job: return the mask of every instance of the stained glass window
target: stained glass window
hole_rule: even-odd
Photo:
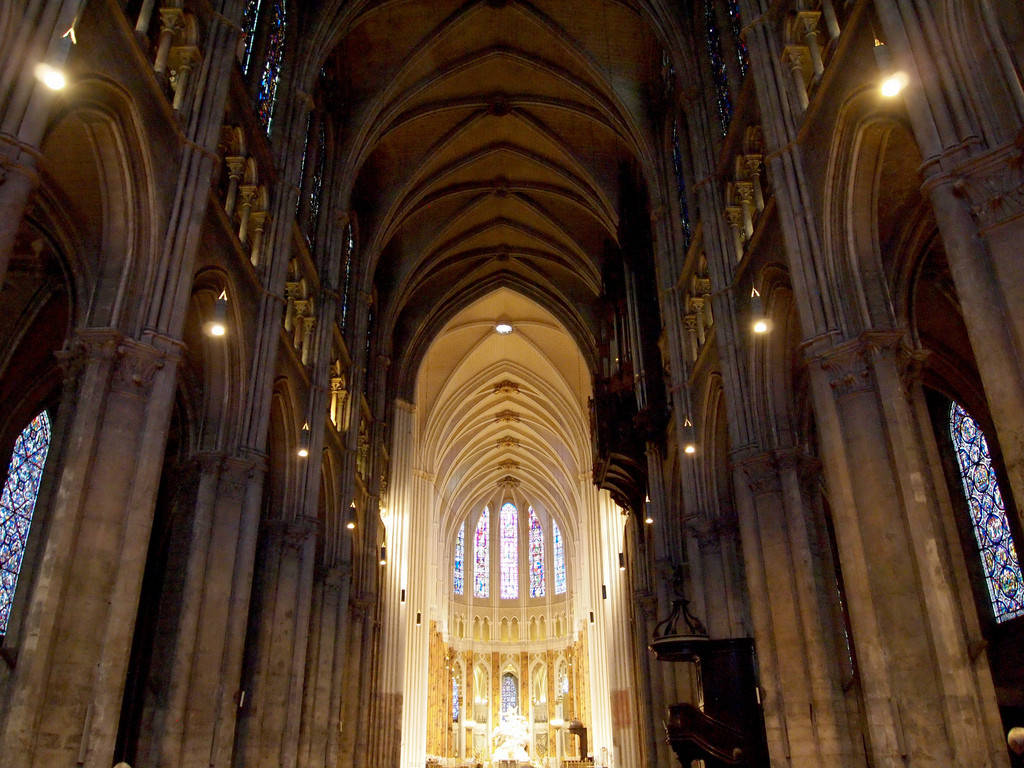
[[[311,245],[315,244],[319,217],[320,213],[324,174],[326,159],[326,130],[325,121],[321,118],[317,135],[316,156],[316,163],[313,172],[309,194],[309,237]]]
[[[455,595],[463,595],[464,591],[464,554],[465,522],[460,527],[456,540],[454,555],[454,566],[453,587]]]
[[[474,574],[474,597],[485,598],[489,596],[489,509],[485,507],[476,528],[474,546],[474,559],[475,563]]]
[[[460,701],[459,678],[458,673],[452,675],[452,718],[453,722],[459,721],[460,711]]]
[[[500,509],[500,535],[501,539],[500,552],[501,594],[502,599],[518,599],[518,511],[515,505],[507,501]]]
[[[553,537],[554,584],[555,594],[564,594],[566,591],[566,570],[564,544],[557,521],[552,520]]]
[[[286,21],[286,13],[285,0],[274,0],[267,23],[266,52],[259,82],[256,98],[257,114],[266,132],[270,134],[284,52]]]
[[[342,297],[341,318],[341,329],[344,334],[346,328],[349,302],[349,296],[355,244],[353,227],[350,222],[346,227],[345,234],[345,252],[344,285]]]
[[[519,699],[518,682],[516,676],[509,671],[502,675],[501,684],[501,714],[503,718],[509,715],[515,715],[519,713]]]
[[[530,598],[542,597],[545,595],[544,548],[543,528],[538,517],[531,506],[529,512],[529,554],[530,576]]]
[[[261,4],[261,0],[246,0],[242,21],[242,31],[245,42],[245,46],[241,64],[243,73],[248,74],[252,56],[259,13]]]
[[[957,403],[952,403],[949,416],[950,433],[956,453],[963,488],[968,504],[975,537],[977,541],[993,612],[997,621],[1002,622],[1024,614],[1024,579],[1015,548],[1004,503],[994,470],[987,442],[977,422]]]
[[[677,123],[673,122],[672,135],[673,168],[676,182],[678,203],[680,211],[681,227],[685,247],[688,248],[691,242],[692,232],[686,196],[686,189],[682,166],[682,159],[680,141]]]
[[[48,415],[44,410],[35,417],[16,439],[6,480],[0,498],[0,635],[5,633],[14,599],[16,586],[22,563],[51,436],[51,429]]]
[[[745,76],[749,65],[749,55],[746,44],[741,35],[742,24],[738,0],[729,0],[728,7],[730,30],[736,51],[741,77]]]
[[[712,78],[715,90],[715,104],[720,126],[721,134],[726,136],[732,115],[732,106],[728,78],[727,66],[723,57],[719,30],[714,7],[714,0],[704,0],[705,41],[710,63]]]

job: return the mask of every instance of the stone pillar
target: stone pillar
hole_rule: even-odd
[[[863,764],[858,735],[851,734],[843,695],[837,641],[839,628],[835,627],[827,605],[822,602],[820,564],[812,553],[817,550],[811,515],[802,488],[800,473],[816,472],[815,461],[792,450],[762,453],[738,461],[735,477],[740,508],[740,527],[753,619],[768,742],[772,761],[786,759],[792,766],[851,766]]]
[[[342,719],[340,725],[341,737],[339,747],[339,765],[355,765],[356,736],[359,723],[359,709],[368,706],[368,698],[361,684],[367,664],[362,654],[368,613],[372,608],[372,603],[365,597],[358,597],[349,605],[350,619],[346,641],[342,644],[346,647],[345,660],[347,683],[343,691],[341,704]]]
[[[66,354],[70,366],[78,370],[77,409],[70,425],[63,467],[50,515],[49,532],[27,610],[17,664],[10,683],[7,718],[0,736],[0,752],[10,768],[81,765],[90,768],[110,768],[118,726],[127,665],[173,398],[178,347],[168,339],[156,336],[150,344],[131,340],[112,330],[77,331]]]
[[[248,695],[248,713],[240,720],[235,759],[250,767],[276,768],[281,765],[295,765],[297,757],[307,643],[309,634],[312,587],[318,522],[315,518],[298,517],[293,520],[268,521],[262,565],[264,572],[257,586],[261,593],[258,636],[255,640],[254,662],[255,670]]]
[[[811,383],[840,561],[842,565],[859,674],[866,741],[870,762],[879,768],[885,766],[1008,765],[991,683],[976,673],[965,634],[962,602],[956,592],[949,559],[958,543],[944,540],[937,486],[944,481],[930,472],[923,444],[932,439],[930,424],[917,424],[902,374],[914,368],[900,331],[870,331],[851,341],[811,353]]]
[[[221,768],[230,767],[235,720],[239,707],[239,687],[263,483],[262,461],[219,455],[201,456],[201,469],[182,592],[178,629],[167,665],[170,684],[166,695],[157,699],[149,748],[140,744],[140,756],[149,764],[180,768],[200,763]]]
[[[302,723],[297,764],[298,768],[334,768],[337,764],[337,736],[339,732],[340,700],[344,676],[347,670],[341,631],[344,627],[349,585],[348,573],[344,570],[337,567],[321,571],[317,576],[314,590],[310,640],[307,654]]]

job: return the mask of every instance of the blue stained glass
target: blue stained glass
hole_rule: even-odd
[[[464,591],[464,553],[465,523],[463,523],[460,528],[456,539],[454,555],[454,566],[453,587],[455,595],[463,595]]]
[[[564,544],[557,521],[552,520],[553,534],[553,549],[555,594],[564,594],[566,591],[566,570]]]
[[[7,477],[0,498],[0,634],[5,634],[14,599],[16,587],[22,564],[51,437],[51,427],[48,415],[44,410],[35,417],[16,439]]]
[[[726,64],[722,54],[721,40],[714,8],[714,0],[704,0],[705,40],[709,58],[716,99],[716,106],[722,135],[726,136],[732,115],[732,106]]]
[[[301,191],[305,178],[305,172],[308,156],[310,134],[312,126],[313,112],[307,114],[306,130],[304,136],[303,147],[298,178],[298,186]],[[302,198],[301,194],[297,196],[296,205],[296,214],[298,214],[301,208]]]
[[[460,712],[460,700],[459,679],[457,674],[453,674],[452,681],[452,718],[453,722],[457,722],[459,720]]]
[[[475,563],[474,574],[474,597],[485,598],[489,596],[489,509],[485,507],[476,527],[474,545],[474,559]]]
[[[518,511],[515,505],[507,501],[500,509],[500,534],[501,538],[500,551],[501,599],[518,599]]]
[[[285,0],[275,0],[272,7],[267,31],[266,54],[260,77],[256,99],[258,117],[268,135],[270,134],[284,52],[286,17]]]
[[[677,190],[677,195],[680,212],[681,226],[685,247],[688,248],[691,242],[692,232],[689,213],[686,198],[685,180],[683,175],[681,150],[677,123],[673,122],[672,135],[673,149],[673,167]]]
[[[529,508],[529,549],[530,571],[530,598],[542,597],[545,595],[544,550],[543,530],[540,521],[532,507]]]
[[[345,252],[344,285],[342,297],[341,318],[341,329],[344,334],[346,329],[349,301],[349,295],[351,283],[352,266],[355,245],[354,232],[351,223],[346,225],[345,238]]]
[[[256,29],[261,5],[261,0],[247,0],[244,10],[241,27],[243,36],[245,40],[245,46],[242,61],[242,72],[248,74],[252,55]]]
[[[952,403],[949,416],[950,433],[956,453],[963,488],[969,507],[974,533],[978,546],[994,616],[998,622],[1002,622],[1024,614],[1024,582],[1002,496],[992,463],[987,442],[977,422],[957,403]]]
[[[749,54],[746,44],[741,35],[742,24],[738,0],[731,0],[728,4],[728,9],[730,25],[730,30],[735,47],[740,71],[741,77],[745,77],[749,64]]]
[[[519,712],[519,699],[518,682],[516,676],[509,672],[502,675],[501,684],[501,715],[504,718],[510,715],[517,715]]]

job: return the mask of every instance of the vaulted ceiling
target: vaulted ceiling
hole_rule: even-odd
[[[635,3],[618,0],[398,0],[363,4],[351,12],[325,68],[337,85],[336,102],[327,106],[339,117],[361,252],[371,259],[369,274],[378,293],[377,315],[402,388],[409,397],[419,362],[433,338],[458,311],[498,287],[509,287],[550,311],[592,359],[595,334],[595,300],[601,292],[602,261],[618,247],[621,212],[634,201],[625,198],[651,164],[650,113],[661,79],[661,45]]]

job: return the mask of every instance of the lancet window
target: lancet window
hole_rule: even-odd
[[[993,614],[998,623],[1024,615],[1024,579],[987,441],[978,424],[960,405],[953,402],[949,414],[949,429],[956,455],[963,489],[969,509],[973,531],[978,547]]]
[[[544,540],[543,529],[539,519],[532,507],[529,508],[529,552],[530,598],[544,597],[545,593],[544,554]]]
[[[515,715],[519,713],[519,698],[518,681],[515,675],[510,672],[506,672],[501,679],[501,713],[503,717],[511,715]]]
[[[460,527],[456,540],[454,555],[453,582],[453,587],[455,595],[462,595],[464,592],[464,556],[465,522]]]
[[[485,598],[489,596],[489,522],[490,512],[486,506],[480,517],[476,528],[474,540],[474,597]]]
[[[242,62],[243,73],[249,74],[256,59],[257,41],[262,38],[259,33],[261,26],[264,31],[261,48],[263,55],[258,71],[256,98],[257,115],[265,131],[270,134],[284,54],[286,33],[286,0],[268,0],[266,7],[263,0],[249,0],[245,6],[242,24],[246,42]]]
[[[564,594],[566,591],[566,571],[564,542],[557,522],[552,520],[553,562],[554,560],[554,584],[555,594]]]
[[[518,511],[515,505],[507,501],[500,509],[500,530],[501,542],[500,549],[501,599],[518,599]]]
[[[690,216],[686,199],[686,188],[682,165],[682,157],[678,125],[674,120],[672,128],[672,138],[673,168],[676,185],[677,196],[680,213],[680,223],[684,241],[684,247],[689,248],[692,236],[692,230]]]
[[[715,93],[715,104],[721,132],[723,136],[727,134],[732,115],[732,103],[728,78],[728,70],[722,51],[721,38],[714,6],[714,0],[704,0],[704,21],[705,41]]]
[[[51,437],[51,427],[48,415],[44,410],[36,416],[22,431],[16,440],[5,483],[0,498],[0,635],[5,634],[10,615],[40,486]]]

